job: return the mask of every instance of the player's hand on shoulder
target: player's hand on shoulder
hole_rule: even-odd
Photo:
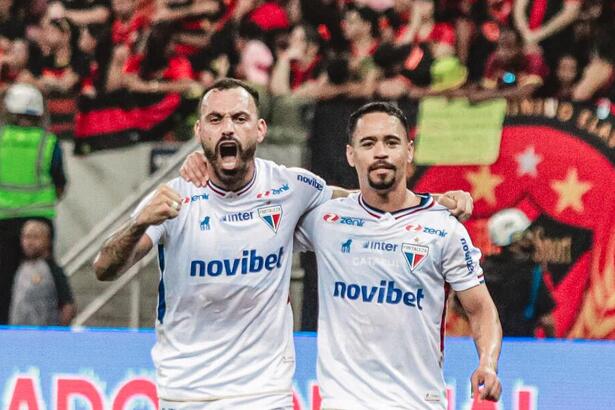
[[[169,219],[177,217],[181,209],[182,203],[182,197],[174,190],[165,184],[159,186],[147,203],[136,216],[136,223],[145,226],[158,225]]]
[[[471,217],[473,210],[473,200],[471,196],[468,192],[460,190],[454,190],[452,191],[448,191],[441,195],[439,195],[437,199],[438,203],[450,209],[451,214],[455,216],[459,221],[463,222],[467,220]]]
[[[198,187],[204,187],[207,183],[209,179],[206,159],[203,153],[199,151],[195,151],[188,155],[181,167],[180,172],[181,177],[188,182],[192,183]]]
[[[474,372],[471,377],[472,393],[474,395],[478,394],[480,399],[497,402],[500,398],[502,390],[501,382],[500,381],[495,370],[487,366],[479,366]]]

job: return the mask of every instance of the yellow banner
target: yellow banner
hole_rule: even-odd
[[[477,104],[471,104],[465,99],[449,99],[442,97],[432,97],[421,100],[417,125],[417,133],[415,159],[416,165],[491,165],[498,159],[501,138],[502,126],[506,110],[506,99],[491,100]]]

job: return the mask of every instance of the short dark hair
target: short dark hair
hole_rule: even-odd
[[[248,92],[252,97],[256,106],[258,112],[259,108],[259,95],[258,91],[250,86],[246,83],[242,81],[232,78],[225,78],[218,80],[208,87],[204,91],[199,104],[199,114],[201,109],[203,99],[210,91],[215,90],[226,90],[238,88],[242,88]]]
[[[367,114],[372,113],[381,112],[397,118],[401,123],[406,133],[408,132],[408,121],[404,113],[395,105],[389,102],[372,102],[362,106],[351,114],[348,121],[347,130],[348,144],[352,144],[352,140],[358,120]]]

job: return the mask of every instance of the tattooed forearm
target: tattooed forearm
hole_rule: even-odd
[[[138,242],[145,232],[147,226],[137,225],[132,218],[125,224],[105,242],[94,263],[96,274],[99,280],[113,280],[127,267],[132,265],[132,262],[135,258],[135,254]],[[139,254],[139,258],[143,256]]]

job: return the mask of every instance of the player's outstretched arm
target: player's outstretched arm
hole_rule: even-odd
[[[472,394],[479,394],[479,398],[498,402],[503,388],[497,375],[497,370],[502,340],[502,331],[497,310],[485,285],[479,285],[465,291],[457,292],[458,297],[469,319],[473,337],[479,356],[479,363],[478,367],[471,376]]]
[[[177,217],[181,208],[181,196],[166,185],[162,185],[155,192],[143,208],[108,239],[104,244],[93,263],[96,275],[99,280],[108,281],[115,279],[146,255],[153,246],[151,239],[145,233],[148,227],[160,224],[166,220]]]

